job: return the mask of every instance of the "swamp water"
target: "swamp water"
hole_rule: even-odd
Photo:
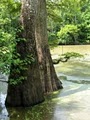
[[[57,65],[55,65],[55,68],[58,76],[61,80],[63,84],[63,89],[59,91],[49,95],[46,97],[46,101],[42,103],[31,108],[5,108],[4,102],[6,94],[7,87],[6,83],[1,83],[0,81],[0,120],[90,120],[90,59],[86,60],[78,60],[72,61],[72,60],[65,63],[60,63]],[[5,76],[0,75],[0,79],[5,79]]]
[[[72,62],[73,61],[69,61],[65,63],[61,63],[55,66],[58,76],[60,77],[64,87],[65,88],[61,90],[52,94],[47,96],[45,102],[36,106],[32,108],[15,108],[17,109],[12,108],[6,109],[4,105],[4,103],[6,92],[6,87],[7,89],[6,83],[0,83],[0,120],[90,120],[90,62],[81,62],[76,61]]]

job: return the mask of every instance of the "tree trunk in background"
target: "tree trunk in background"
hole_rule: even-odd
[[[19,59],[23,61],[26,60],[27,62],[24,66],[19,65],[21,64],[13,64],[12,62],[11,69],[9,79],[9,83],[10,81],[11,80],[19,80],[23,77],[24,80],[16,85],[9,84],[8,87],[7,95],[5,104],[7,105],[5,106],[31,106],[38,103],[43,101],[44,99],[43,91],[42,87],[42,83],[40,77],[39,70],[38,57],[36,48],[35,35],[35,30],[36,18],[35,20],[36,15],[35,4],[36,6],[35,0],[22,0],[22,8],[21,25],[22,25],[24,29],[22,33],[17,36],[20,38],[25,38],[26,40],[27,41],[19,40],[21,41],[17,41],[16,49],[16,53],[20,54]],[[28,59],[31,54],[35,61],[36,62],[28,62]],[[16,54],[15,55],[16,57]]]
[[[36,41],[38,56],[39,63],[40,67],[39,66],[41,79],[42,80],[43,88],[45,93],[57,90],[62,88],[62,84],[59,79],[58,79],[56,74],[55,71],[52,60],[50,53],[48,42],[47,31],[46,25],[47,27],[46,20],[46,1],[44,0],[37,0],[37,15],[36,22],[37,20],[36,25]]]

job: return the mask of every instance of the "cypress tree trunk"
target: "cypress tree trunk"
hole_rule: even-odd
[[[42,80],[43,88],[45,93],[48,92],[49,92],[60,89],[62,88],[62,84],[59,79],[58,79],[56,74],[55,71],[52,60],[50,53],[49,47],[48,44],[47,30],[46,25],[47,27],[46,18],[46,1],[44,0],[37,0],[37,17],[36,22],[37,20],[36,25],[36,41],[38,56],[39,63],[40,67],[39,66],[41,79]]]
[[[18,35],[19,38],[25,38],[25,40],[23,40],[17,41],[16,49],[14,55],[14,60],[19,61],[16,59],[16,55],[20,61],[22,61],[17,64],[17,62],[12,63],[10,72],[8,89],[7,93],[6,102],[5,101],[6,106],[30,106],[38,103],[43,101],[44,99],[43,91],[45,93],[60,89],[61,87],[62,89],[62,84],[57,77],[52,61],[48,44],[47,36],[46,21],[46,5],[45,0],[22,0],[22,9],[21,20],[21,24],[23,28],[23,31],[20,33]],[[15,82],[19,83],[15,85],[9,83],[13,83],[12,82],[15,84]],[[43,89],[42,87],[43,85]]]
[[[19,59],[21,62],[15,64],[15,62],[11,64],[11,68],[10,72],[8,88],[6,100],[5,104],[7,105],[5,106],[31,106],[38,103],[43,101],[44,99],[43,91],[42,87],[42,83],[40,78],[39,69],[38,59],[36,47],[35,37],[35,33],[36,15],[35,4],[35,0],[22,0],[22,5],[21,20],[21,24],[23,28],[23,31],[20,33],[18,35],[19,38],[25,38],[25,40],[23,39],[19,41],[17,41],[16,49],[14,55],[15,56],[14,59],[14,61],[17,54],[18,55],[19,55],[17,60],[16,61]],[[19,84],[13,85],[16,81]],[[9,84],[12,83],[14,83],[13,84]]]

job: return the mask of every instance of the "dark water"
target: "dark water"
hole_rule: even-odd
[[[4,103],[6,95],[7,88],[7,84],[5,83],[0,82],[0,120],[90,120],[90,62],[74,61],[75,62],[70,61],[66,63],[61,63],[55,66],[57,73],[63,84],[64,88],[64,89],[61,90],[49,95],[46,97],[46,101],[42,103],[31,108],[7,108],[6,110]],[[0,75],[1,76],[0,79],[5,79],[4,77]]]

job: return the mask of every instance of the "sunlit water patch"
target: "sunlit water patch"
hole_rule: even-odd
[[[62,81],[64,88],[61,92],[62,93],[58,94],[57,98],[53,99],[54,103],[56,100],[56,105],[54,111],[54,115],[52,119],[53,120],[90,120],[90,62],[78,61],[69,61],[66,63],[60,63],[59,65],[55,65],[56,70],[59,77]]]
[[[90,84],[90,62],[84,62],[78,61],[80,62],[76,61],[69,61],[65,63],[61,63],[55,66],[57,73],[57,74],[60,78],[60,79],[65,80],[72,81],[70,82],[75,82],[83,84]]]
[[[52,120],[90,120],[90,113],[89,115],[90,111],[90,85],[79,84],[70,82],[64,81],[64,87],[65,87],[60,94],[58,94],[57,98],[56,98],[52,100],[57,103],[56,104],[54,111],[54,114]]]

